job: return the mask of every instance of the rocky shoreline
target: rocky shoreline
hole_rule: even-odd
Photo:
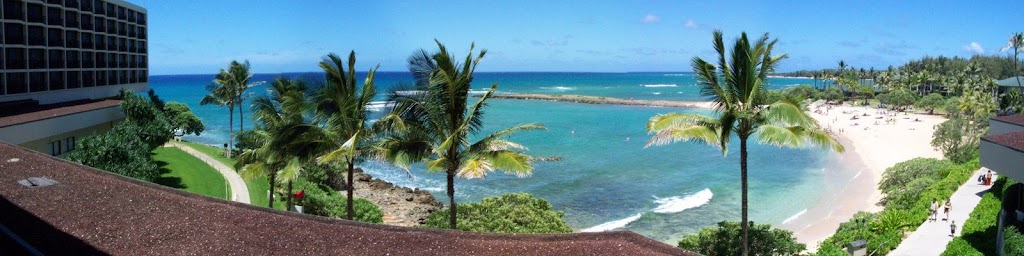
[[[369,200],[380,207],[384,215],[383,220],[384,224],[390,225],[410,227],[418,226],[424,223],[429,214],[443,207],[429,191],[398,186],[386,181],[374,178],[370,175],[357,168],[355,173],[354,192],[355,197]],[[344,195],[345,191],[338,191]]]
[[[712,102],[688,101],[654,100],[623,99],[619,98],[578,95],[535,94],[501,93],[491,95],[491,98],[502,99],[536,100],[558,101],[591,104],[604,104],[627,105],[665,107],[690,108],[705,108],[709,109],[713,107]]]

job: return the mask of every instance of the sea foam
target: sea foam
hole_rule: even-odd
[[[576,88],[570,87],[560,86],[556,86],[554,87],[540,87],[540,89],[555,90],[562,91],[573,90]]]
[[[649,88],[666,87],[677,87],[677,85],[675,84],[643,84],[640,86]]]
[[[803,209],[803,210],[788,218],[783,221],[782,224],[785,224],[797,219],[798,218],[807,212],[807,209]]]
[[[607,231],[623,227],[639,219],[642,215],[642,213],[638,213],[636,214],[622,219],[606,222],[593,227],[581,230],[581,232],[598,232]]]
[[[654,201],[658,206],[651,211],[659,213],[676,213],[681,212],[687,209],[695,208],[709,203],[713,196],[712,190],[705,188],[704,190],[684,197],[677,196],[665,198],[660,198]]]

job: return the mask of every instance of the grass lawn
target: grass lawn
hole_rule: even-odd
[[[250,195],[250,203],[257,206],[266,206],[268,200],[267,195],[267,191],[269,191],[269,185],[266,178],[256,178],[252,179],[245,179],[245,182]],[[184,144],[200,152],[210,156],[216,160],[228,166],[233,168],[236,162],[234,159],[230,159],[224,156],[224,150],[221,148],[205,144],[190,142],[181,142]],[[284,209],[284,202],[275,197],[275,201],[274,208],[279,209]]]
[[[161,174],[156,183],[167,186],[185,190],[191,192],[224,199],[230,199],[230,193],[225,178],[217,171],[200,160],[177,148],[160,147],[153,151],[153,158],[160,167]]]

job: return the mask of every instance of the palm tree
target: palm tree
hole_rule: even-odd
[[[323,145],[319,146],[321,155],[317,160],[320,164],[329,163],[338,163],[346,166],[347,174],[346,184],[347,196],[347,219],[351,220],[354,216],[353,190],[354,186],[354,165],[365,157],[370,149],[370,142],[374,134],[367,125],[367,107],[376,95],[375,87],[373,83],[376,67],[370,70],[361,88],[357,87],[355,69],[355,54],[353,50],[348,57],[348,70],[346,71],[344,62],[340,57],[332,53],[320,62],[320,67],[325,73],[326,84],[315,97],[317,119],[324,124],[324,129],[320,130],[318,142]]]
[[[440,51],[434,54],[428,54],[422,50],[409,58],[410,70],[417,82],[416,86],[425,89],[422,93],[404,94],[393,93],[389,98],[396,102],[391,112],[377,122],[390,128],[376,145],[378,157],[404,168],[415,162],[426,162],[427,169],[432,172],[445,172],[447,180],[447,194],[449,198],[449,228],[456,229],[457,207],[455,200],[454,178],[484,178],[488,173],[497,169],[522,177],[532,175],[532,158],[522,152],[525,146],[503,139],[518,131],[544,129],[541,124],[524,124],[498,131],[483,137],[477,142],[470,143],[469,136],[478,133],[482,126],[482,110],[487,100],[497,88],[497,82],[472,106],[468,106],[468,93],[475,68],[487,51],[483,50],[473,59],[473,44],[463,63],[458,63],[456,57],[449,54],[444,45],[435,40]]]
[[[1020,76],[1017,74],[1019,70],[1018,65],[1018,56],[1021,49],[1024,49],[1024,33],[1019,32],[1011,35],[1009,39],[1009,43],[1004,49],[1008,48],[1012,48],[1014,52],[1014,57],[1013,61],[1014,65],[1014,75],[1018,83],[1018,87],[1022,87],[1021,86]]]
[[[275,183],[280,182],[288,184],[288,194],[291,195],[292,181],[298,177],[302,170],[302,156],[306,155],[310,147],[306,142],[310,125],[306,117],[310,105],[306,99],[305,84],[298,80],[290,80],[283,78],[277,78],[270,88],[269,95],[254,99],[252,104],[253,112],[256,117],[257,124],[255,129],[240,133],[239,139],[259,146],[253,149],[247,149],[239,157],[235,167],[243,176],[248,178],[269,176],[268,181],[270,185],[269,207],[273,207],[273,198]],[[290,195],[287,199],[287,209],[291,208],[292,203]]]
[[[692,66],[702,87],[701,94],[713,101],[717,118],[698,114],[680,113],[660,114],[651,118],[647,124],[647,131],[654,134],[646,146],[662,145],[678,141],[696,141],[719,147],[725,155],[730,141],[734,133],[740,141],[741,206],[743,255],[747,255],[749,250],[748,234],[747,147],[747,139],[754,135],[760,143],[786,147],[820,146],[839,151],[844,149],[831,135],[821,130],[816,121],[807,114],[801,103],[786,99],[775,102],[765,102],[766,74],[772,72],[775,64],[787,56],[772,56],[772,49],[778,39],[770,41],[767,33],[751,45],[745,33],[741,34],[727,59],[721,31],[714,31],[713,36],[714,48],[718,54],[718,64],[714,65],[698,57],[693,58]]]
[[[226,148],[226,157],[231,158],[232,156],[230,148],[233,144],[233,114],[236,103],[233,99],[234,92],[232,88],[223,84],[222,74],[219,73],[213,81],[213,82],[205,86],[209,93],[202,98],[200,102],[201,105],[216,104],[216,105],[227,106],[229,110],[229,133],[228,135],[229,139],[228,148]]]

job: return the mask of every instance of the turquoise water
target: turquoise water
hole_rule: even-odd
[[[739,177],[738,144],[733,145],[733,152],[724,158],[718,149],[701,144],[682,143],[644,149],[643,145],[649,138],[644,127],[647,119],[656,114],[671,112],[696,112],[711,114],[707,110],[607,105],[594,105],[545,101],[491,100],[484,117],[486,132],[532,121],[543,123],[549,130],[519,133],[511,139],[527,146],[531,155],[563,157],[562,161],[537,163],[534,175],[526,179],[495,172],[484,179],[456,180],[457,200],[461,202],[477,201],[484,197],[510,192],[527,192],[550,201],[557,210],[564,211],[566,221],[577,230],[586,231],[625,229],[659,240],[674,243],[679,237],[720,221],[739,219]],[[779,224],[820,200],[831,200],[826,196],[850,176],[841,171],[825,172],[835,155],[814,150],[783,149],[751,143],[750,152],[750,208],[752,221]],[[499,92],[575,94],[641,99],[700,100],[691,74],[661,73],[477,73],[473,90],[486,88],[494,81],[499,81]],[[212,75],[152,76],[150,85],[164,100],[186,102],[208,127],[202,136],[186,139],[218,145],[227,142],[227,108],[198,105],[205,92],[202,86],[212,79]],[[384,163],[369,162],[363,166],[370,174],[401,185],[426,189],[445,200],[443,175],[426,173],[420,165],[412,169],[412,179],[399,169]],[[377,84],[384,89],[395,82],[409,80],[408,73],[378,73]],[[771,88],[813,83],[807,79],[770,79]],[[265,86],[252,89],[254,95],[265,94]],[[312,74],[285,74],[294,77],[317,78]],[[257,75],[255,80],[272,80],[272,75]],[[245,126],[252,127],[250,119]]]

